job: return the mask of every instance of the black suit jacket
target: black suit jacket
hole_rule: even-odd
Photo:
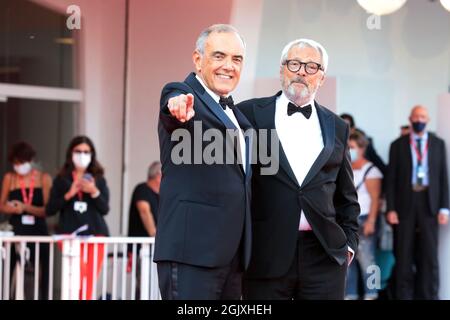
[[[316,103],[318,115],[324,140],[324,148],[313,165],[301,186],[298,183],[280,144],[278,173],[274,175],[260,175],[261,161],[253,167],[252,188],[252,211],[253,241],[252,256],[247,277],[252,278],[273,278],[281,276],[287,272],[293,260],[296,248],[301,209],[303,209],[306,217],[318,239],[328,254],[340,264],[346,263],[348,246],[356,251],[358,244],[358,216],[360,210],[354,185],[347,144],[349,132],[347,124],[332,112]],[[237,105],[256,129],[274,129],[276,100],[280,93],[272,97],[249,100]],[[258,148],[264,147],[263,140],[258,140]]]
[[[386,188],[387,206],[388,211],[393,210],[397,211],[400,218],[408,214],[412,209],[412,203],[413,193],[411,184],[413,167],[410,145],[410,136],[408,135],[399,138],[392,143],[390,149],[389,164]],[[429,187],[428,192],[430,210],[434,215],[438,214],[440,208],[449,208],[449,194],[445,142],[432,133],[429,133],[428,140]]]
[[[245,266],[249,264],[251,241],[250,197],[251,172],[250,152],[251,137],[246,139],[247,154],[246,175],[240,164],[204,164],[175,164],[171,158],[171,153],[179,142],[171,140],[171,134],[177,129],[185,129],[191,136],[202,135],[209,129],[218,129],[225,141],[226,129],[237,129],[224,112],[221,106],[213,100],[196,78],[192,72],[183,83],[169,83],[162,90],[158,128],[162,167],[162,179],[160,189],[160,203],[155,248],[155,261],[171,261],[205,267],[219,267],[229,264],[237,252],[242,239]],[[194,118],[184,124],[169,114],[167,103],[171,97],[189,93],[194,94]],[[194,163],[194,153],[201,156],[195,144],[203,150],[211,142],[204,142],[193,138],[189,144],[193,153],[187,156]],[[252,127],[245,117],[235,108],[234,113],[242,129],[246,130]],[[194,132],[195,122],[201,121],[201,128]]]

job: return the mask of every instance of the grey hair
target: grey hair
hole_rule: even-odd
[[[326,72],[328,65],[328,55],[324,47],[319,43],[313,40],[307,39],[301,38],[303,39],[297,39],[292,41],[285,46],[282,52],[280,62],[281,65],[285,63],[286,62],[289,50],[294,47],[299,47],[301,48],[308,47],[316,49],[320,54],[321,56],[321,63],[325,72]]]
[[[148,169],[147,178],[149,180],[154,178],[158,175],[161,174],[161,163],[158,161],[154,161],[156,162],[151,163]]]
[[[205,44],[207,39],[211,33],[234,33],[238,35],[242,42],[245,50],[246,45],[244,40],[242,36],[241,36],[236,28],[230,25],[226,24],[216,24],[209,27],[202,31],[197,39],[196,44],[196,51],[203,55],[204,54]]]

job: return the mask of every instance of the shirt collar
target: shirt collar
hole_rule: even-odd
[[[415,133],[413,131],[412,133],[412,137],[413,141],[417,141],[415,140],[420,139],[423,141],[427,141],[428,139],[428,132],[425,132],[423,136],[421,137]]]
[[[201,78],[196,74],[196,78],[200,83],[209,95],[219,104],[220,98],[221,97],[208,88]],[[228,94],[227,96],[224,97],[228,97]]]
[[[288,99],[284,92],[282,92],[279,98],[281,105],[286,106],[290,103],[293,103],[295,106],[296,104]],[[307,105],[311,105],[313,107],[315,106],[314,101],[314,97],[312,97],[309,102],[299,107],[301,107],[301,108]]]

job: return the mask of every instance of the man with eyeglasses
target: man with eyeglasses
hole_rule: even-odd
[[[282,52],[280,67],[280,77],[282,90],[273,96],[245,101],[237,106],[256,129],[276,130],[280,145],[278,157],[280,170],[274,175],[263,175],[261,169],[263,165],[259,158],[253,169],[252,184],[252,255],[245,277],[243,292],[246,299],[343,299],[347,268],[358,246],[358,217],[360,210],[355,189],[347,144],[349,133],[348,125],[336,115],[315,101],[316,93],[324,81],[329,58],[324,48],[316,40],[298,39],[288,44]],[[259,149],[267,148],[259,140]]]

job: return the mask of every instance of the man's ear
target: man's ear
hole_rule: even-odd
[[[321,80],[320,81],[319,87],[320,87],[324,84],[326,77],[325,76],[325,72],[322,76]]]
[[[197,73],[201,72],[201,68],[202,56],[196,49],[193,54],[193,62],[195,66]]]

